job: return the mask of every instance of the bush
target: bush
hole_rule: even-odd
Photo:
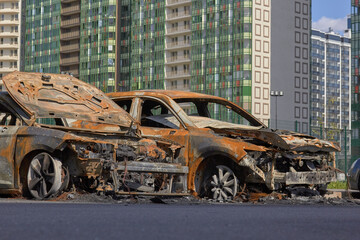
[[[331,182],[327,187],[327,189],[347,189],[347,182],[345,181],[339,181],[337,182]]]

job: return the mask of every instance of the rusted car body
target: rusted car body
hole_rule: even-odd
[[[154,90],[146,91],[118,92],[107,95],[139,122],[142,136],[157,139],[166,139],[179,143],[183,146],[178,161],[189,169],[187,184],[189,191],[198,196],[213,198],[220,201],[233,198],[239,192],[239,187],[245,185],[263,191],[283,191],[292,187],[301,186],[321,190],[331,181],[336,181],[337,171],[331,166],[334,159],[334,152],[340,150],[337,143],[317,139],[303,134],[281,130],[271,130],[249,113],[231,102],[219,97],[196,93],[176,91]],[[225,116],[231,116],[236,123],[218,120],[221,112]]]
[[[187,169],[178,164],[174,163],[180,147],[178,144],[167,141],[157,141],[149,139],[140,138],[137,128],[132,117],[96,88],[68,75],[14,72],[4,77],[3,81],[7,91],[0,92],[0,194],[7,194],[21,193],[29,197],[44,199],[56,196],[68,187],[69,183],[90,191],[104,191],[116,193],[121,193],[135,190],[153,192],[171,193],[168,176],[172,174],[180,177],[187,175]],[[133,175],[138,178],[135,182]]]

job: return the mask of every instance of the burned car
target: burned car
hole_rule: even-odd
[[[4,77],[3,81],[7,91],[0,92],[0,194],[16,194],[21,193],[25,196],[40,199],[50,198],[58,195],[71,184],[89,191],[121,193],[134,191],[156,193],[171,193],[171,181],[183,178],[187,173],[187,169],[178,164],[175,160],[181,146],[165,140],[159,141],[139,137],[138,129],[131,116],[117,105],[98,89],[69,75],[14,72]],[[186,194],[186,190],[183,186],[184,191],[179,192]]]
[[[348,185],[350,190],[355,190],[359,191],[360,189],[360,159],[356,159],[352,164],[347,173]]]
[[[320,191],[324,189],[329,182],[336,181],[337,171],[332,165],[334,158],[334,152],[340,150],[337,143],[322,140],[303,134],[282,130],[271,130],[249,113],[235,104],[222,98],[198,93],[160,90],[109,93],[108,96],[129,113],[139,123],[142,136],[152,138],[166,139],[179,143],[183,146],[178,160],[190,170],[187,179],[188,189],[194,194],[201,197],[209,197],[219,201],[233,198],[245,185],[252,188],[256,191],[285,191],[294,187],[309,188]]]

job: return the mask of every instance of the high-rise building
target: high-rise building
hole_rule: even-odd
[[[270,117],[270,40],[271,8],[269,0],[221,0],[207,1],[200,0],[130,1],[122,0],[119,7],[119,22],[120,28],[117,57],[118,61],[119,90],[130,90],[152,88],[159,88],[183,90],[190,90],[220,96],[228,99],[251,111],[254,115],[267,122]],[[226,113],[221,115],[226,117]]]
[[[337,159],[341,160],[345,159],[344,154],[348,154],[347,159],[350,159],[351,151],[351,101],[350,96],[351,82],[350,78],[351,74],[351,39],[347,37],[343,37],[335,33],[330,28],[328,33],[313,29],[311,36],[311,84],[310,89],[311,94],[310,99],[311,135],[325,139],[335,140],[341,143],[342,152],[337,155]],[[342,160],[339,164],[344,169]]]
[[[271,90],[283,91],[284,95],[280,97],[273,97],[270,105],[275,106],[277,100],[277,106],[271,108],[271,127],[275,126],[274,122],[277,122],[278,128],[293,130],[309,134],[309,121],[310,111],[309,107],[310,91],[309,81],[310,77],[310,53],[311,7],[311,0],[272,0],[272,14],[271,61]]]
[[[23,70],[27,71],[57,73],[69,73],[106,91],[115,91],[115,58],[116,10],[117,0],[111,0],[101,1],[95,0],[25,0],[24,26],[25,26],[23,39],[25,47],[24,52],[24,63]]]
[[[9,0],[7,1],[0,1],[0,87],[2,84],[2,77],[15,70],[19,70],[20,62],[20,46],[21,18],[20,20],[21,0]]]
[[[359,89],[360,83],[360,70],[359,72],[360,64],[360,6],[360,2],[357,0],[352,0],[351,3],[351,64],[351,76],[352,86],[351,90],[352,104],[351,108],[352,116],[352,161],[360,157],[360,93]]]
[[[119,1],[119,18],[118,22],[119,30],[118,37],[119,35],[117,54],[118,64],[119,90],[152,89],[162,89],[166,86],[165,77],[165,62],[169,57],[165,44],[168,37],[166,36],[167,26],[171,26],[171,24],[178,26],[181,21],[177,22],[168,22],[166,18],[167,13],[169,13],[168,17],[171,18],[170,10],[165,6],[169,1],[160,0],[146,1],[142,0],[138,1],[124,1]]]

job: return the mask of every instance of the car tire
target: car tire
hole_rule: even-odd
[[[213,171],[210,177],[206,179],[204,184],[206,190],[206,194],[211,200],[222,202],[232,200],[236,195],[238,191],[238,180],[234,172],[228,167],[224,165],[217,165]]]
[[[46,152],[41,152],[32,158],[29,162],[25,177],[23,184],[25,184],[26,195],[39,200],[50,198],[57,195],[63,186],[62,170],[62,165],[61,161],[52,156]]]

